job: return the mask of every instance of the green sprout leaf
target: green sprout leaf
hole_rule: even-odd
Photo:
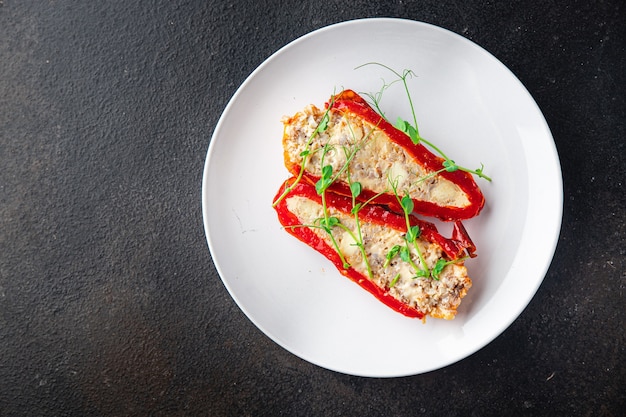
[[[407,128],[408,122],[403,119],[400,117],[398,117],[394,125],[397,129],[405,133],[407,132]]]
[[[350,184],[350,186],[351,192],[353,197],[357,197],[361,194],[362,190],[362,186],[360,182],[354,182]]]
[[[325,219],[326,226],[329,228],[331,228],[339,224],[339,219],[336,217],[329,217]]]
[[[447,159],[449,160],[445,160],[442,164],[446,171],[451,172],[453,172],[459,169],[459,168],[453,160]]]
[[[395,286],[399,279],[401,274],[399,273],[396,274],[396,275],[390,283],[389,286],[389,288],[393,288]]]
[[[436,263],[432,269],[431,272],[432,277],[436,280],[439,280],[439,276],[445,267],[448,263],[443,259],[438,259]]]
[[[429,275],[429,271],[428,271],[424,269],[420,269],[416,271],[416,276],[413,278],[427,278]]]
[[[340,224],[340,220],[336,217],[332,216],[327,216],[329,217],[323,217],[318,219],[321,228],[323,228],[327,233],[331,233],[333,227],[334,227]]]
[[[418,144],[420,142],[420,138],[418,133],[416,129],[411,125],[407,123],[407,129],[405,133],[407,133],[411,139],[414,144]]]
[[[433,279],[438,280],[440,279],[440,275],[444,269],[447,265],[453,264],[464,261],[468,257],[463,257],[456,259],[447,261],[443,259],[438,259],[431,271],[431,275]]]
[[[386,260],[383,266],[385,268],[389,265],[390,261],[396,256],[401,249],[401,246],[397,245],[395,245],[390,249],[386,255]]]
[[[319,124],[318,129],[319,132],[323,132],[327,130],[328,126],[329,118],[330,120],[329,114],[327,111],[323,116]]]
[[[327,187],[327,181],[324,180],[324,178],[320,178],[316,183],[315,187],[318,194],[323,194]]]
[[[406,237],[407,242],[412,243],[414,243],[417,238],[421,233],[420,227],[416,225],[411,227],[407,230]]]
[[[399,251],[400,257],[404,262],[410,263],[411,261],[409,248],[406,246],[401,246]]]
[[[322,178],[330,178],[332,175],[332,171],[333,169],[331,165],[325,165],[322,169]]]
[[[399,116],[394,126],[399,130],[400,130],[409,136],[414,144],[418,144],[420,142],[420,138],[417,129],[408,122],[400,117]]]
[[[413,212],[414,208],[414,204],[412,199],[407,195],[405,195],[401,200],[401,205],[403,209],[406,214],[410,214]]]
[[[331,165],[327,165],[322,168],[322,176],[317,182],[315,187],[318,194],[322,195],[329,186],[332,182],[332,173],[333,169]]]

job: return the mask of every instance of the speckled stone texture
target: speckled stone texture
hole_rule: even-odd
[[[626,159],[626,8],[623,1],[333,1],[60,1],[0,0],[0,416],[416,416],[623,416],[626,409],[624,298],[626,243]],[[246,318],[227,293],[212,262],[203,232],[200,193],[203,164],[211,135],[228,100],[251,71],[278,48],[309,31],[344,20],[376,16],[401,17],[433,23],[465,36],[491,52],[516,74],[533,95],[551,127],[561,160],[564,184],[563,226],[554,260],[539,291],[525,311],[500,337],[478,352],[454,365],[423,375],[393,379],[360,378],[334,373],[307,363],[273,343]]]

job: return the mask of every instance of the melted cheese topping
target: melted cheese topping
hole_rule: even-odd
[[[341,254],[349,265],[363,276],[368,277],[379,287],[384,289],[395,298],[411,306],[432,317],[448,319],[454,318],[458,306],[472,284],[465,267],[459,263],[447,265],[436,280],[429,278],[417,278],[415,272],[410,264],[401,260],[398,254],[385,267],[386,255],[396,245],[404,246],[406,241],[402,232],[383,226],[360,221],[360,226],[366,258],[364,258],[355,238],[358,234],[354,217],[329,208],[329,215],[336,217],[345,228],[335,226],[331,231]],[[286,201],[288,210],[297,216],[302,225],[315,225],[323,216],[323,209],[321,205],[304,197],[298,196],[289,196]],[[437,244],[418,238],[417,243],[427,266],[430,270],[442,256],[442,248]],[[319,227],[311,227],[312,231],[331,247],[334,245],[329,234]],[[411,258],[418,267],[423,268],[416,250],[411,248]],[[399,277],[390,289],[391,283],[399,273]]]
[[[310,104],[305,109],[292,117],[283,119],[285,130],[283,141],[286,166],[299,166],[302,162],[301,153],[309,146],[310,153],[305,166],[306,171],[320,178],[322,166],[331,165],[334,173],[339,172],[345,165],[348,158],[352,155],[348,169],[353,182],[360,182],[362,186],[376,193],[383,192],[389,189],[389,178],[397,182],[397,189],[407,192],[414,199],[431,202],[443,206],[465,207],[470,203],[466,195],[456,184],[437,175],[427,177],[431,172],[425,171],[423,167],[414,161],[403,148],[391,141],[382,131],[352,114],[344,115],[338,112],[331,111],[327,130],[310,139],[325,112]],[[340,179],[347,183],[346,169]]]

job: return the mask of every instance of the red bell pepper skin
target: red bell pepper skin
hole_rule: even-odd
[[[408,317],[423,318],[424,313],[401,302],[389,294],[387,289],[378,286],[367,277],[351,267],[346,269],[337,251],[307,227],[291,227],[301,226],[301,222],[288,208],[287,202],[290,196],[301,196],[321,204],[323,200],[310,183],[301,181],[295,185],[291,192],[274,207],[277,213],[279,221],[284,227],[286,231],[319,252],[332,262],[342,275],[347,277],[369,292],[386,305],[396,311]],[[473,257],[474,246],[462,225],[458,222],[455,226],[452,238],[446,238],[440,235],[435,226],[431,223],[423,221],[414,216],[410,216],[410,224],[419,226],[421,230],[421,237],[432,242],[439,244],[446,255],[451,259],[459,259],[469,253]],[[405,218],[380,206],[368,204],[359,211],[359,221],[382,225],[405,233],[407,229]],[[338,194],[326,192],[326,205],[349,215],[352,209],[352,202],[351,198]],[[294,184],[296,178],[291,178],[285,181],[277,193],[274,201],[278,200],[288,186]]]
[[[375,111],[362,97],[352,90],[344,90],[327,103],[325,107],[332,106],[331,110],[347,113],[351,113],[361,118],[385,133],[391,141],[402,147],[414,160],[428,171],[437,171],[443,168],[444,159],[434,154],[422,144],[414,144],[408,135],[396,128]],[[427,201],[413,199],[415,212],[422,215],[437,218],[444,221],[452,221],[468,219],[477,216],[485,204],[485,200],[483,194],[470,173],[461,170],[457,170],[452,172],[442,171],[438,175],[456,184],[467,196],[469,204],[464,207],[443,206]],[[386,205],[394,211],[402,212],[402,208],[392,193],[386,193],[375,198],[374,203]],[[350,195],[349,187],[344,182],[334,182],[328,190],[341,194]],[[360,197],[360,201],[367,201],[376,194],[370,190],[364,189]],[[304,177],[315,184],[320,178],[305,172]],[[301,167],[294,167],[296,176]]]

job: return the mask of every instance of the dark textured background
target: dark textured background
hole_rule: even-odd
[[[624,323],[625,239],[626,8],[623,1],[367,1],[363,0],[287,1],[34,1],[0,0],[0,416],[172,416],[195,415],[226,416],[382,416],[433,415],[454,416],[538,415],[623,416],[625,411]],[[393,379],[369,379],[334,373],[304,362],[273,343],[248,321],[227,293],[213,266],[203,232],[200,192],[203,165],[211,134],[229,98],[251,71],[278,48],[309,31],[344,20],[379,16],[402,17],[433,23],[465,36],[491,52],[517,75],[537,101],[551,127],[561,159],[564,183],[563,227],[553,263],[539,291],[523,314],[497,339],[477,353],[449,367],[423,375]]]

